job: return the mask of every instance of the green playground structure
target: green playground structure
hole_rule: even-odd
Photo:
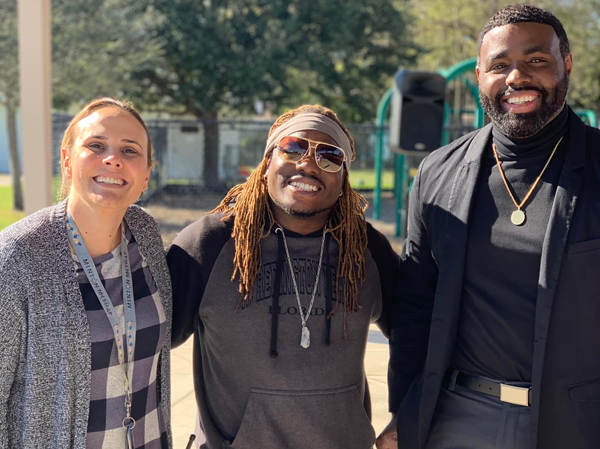
[[[438,72],[446,78],[447,85],[444,118],[444,127],[440,144],[445,145],[467,133],[484,126],[484,112],[479,100],[479,96],[475,70],[477,58],[471,58],[460,62],[449,68]],[[403,237],[406,226],[406,195],[410,188],[413,176],[408,171],[418,165],[417,157],[395,154],[394,159],[395,174],[394,183],[394,196],[396,200],[396,236]],[[383,157],[385,141],[386,122],[394,89],[390,88],[382,97],[379,103],[376,117],[377,137],[374,169],[375,173],[375,185],[373,195],[373,219],[380,220],[381,204]],[[593,127],[598,127],[598,118],[593,110],[575,110],[576,114],[587,124]],[[411,163],[406,162],[410,158]]]

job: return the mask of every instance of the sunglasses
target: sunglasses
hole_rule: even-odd
[[[321,170],[332,173],[340,171],[346,158],[343,149],[333,145],[321,142],[303,138],[290,136],[287,136],[280,139],[276,146],[279,151],[280,156],[284,159],[291,162],[298,162],[308,155],[311,147],[315,147],[315,160],[317,165]]]

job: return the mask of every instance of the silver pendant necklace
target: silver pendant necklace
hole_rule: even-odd
[[[322,263],[325,239],[327,228],[327,223],[323,229],[323,230],[318,267],[310,304],[305,315],[303,312],[299,292],[295,277],[291,258],[289,252],[285,233],[282,227],[279,224],[275,232],[281,232],[282,234],[283,240],[294,288],[302,323],[301,341],[300,344],[303,348],[308,348],[310,345],[310,332],[307,326],[307,322],[312,310],[318,286]]]

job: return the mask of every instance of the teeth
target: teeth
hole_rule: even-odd
[[[520,96],[522,97],[511,98],[509,97],[506,101],[507,103],[514,104],[523,104],[534,100],[538,97],[534,96]]]
[[[100,183],[113,184],[120,185],[124,185],[125,183],[123,180],[99,176],[95,178],[96,181]]]
[[[319,190],[318,187],[311,185],[298,182],[292,182],[289,184],[301,190],[306,191],[317,191]]]

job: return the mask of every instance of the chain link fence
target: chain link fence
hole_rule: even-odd
[[[206,122],[199,120],[151,120],[146,121],[154,149],[155,166],[152,173],[148,191],[144,195],[141,202],[146,202],[164,193],[177,201],[190,202],[189,197],[195,195],[211,195],[222,196],[234,185],[244,181],[262,159],[267,136],[273,121],[237,120],[218,120],[218,154],[214,156],[216,168],[206,167],[205,128]],[[373,188],[375,178],[374,169],[374,158],[376,135],[376,125],[349,125],[348,127],[355,142],[356,158],[352,165],[351,182],[355,189],[367,191]],[[64,114],[53,114],[53,168],[55,177],[60,177],[60,144],[64,133],[72,117]],[[384,157],[384,171],[388,174],[386,188],[392,189],[394,162],[392,155],[386,150]],[[206,177],[207,170],[216,170],[217,176]],[[206,178],[214,180],[207,182]]]

